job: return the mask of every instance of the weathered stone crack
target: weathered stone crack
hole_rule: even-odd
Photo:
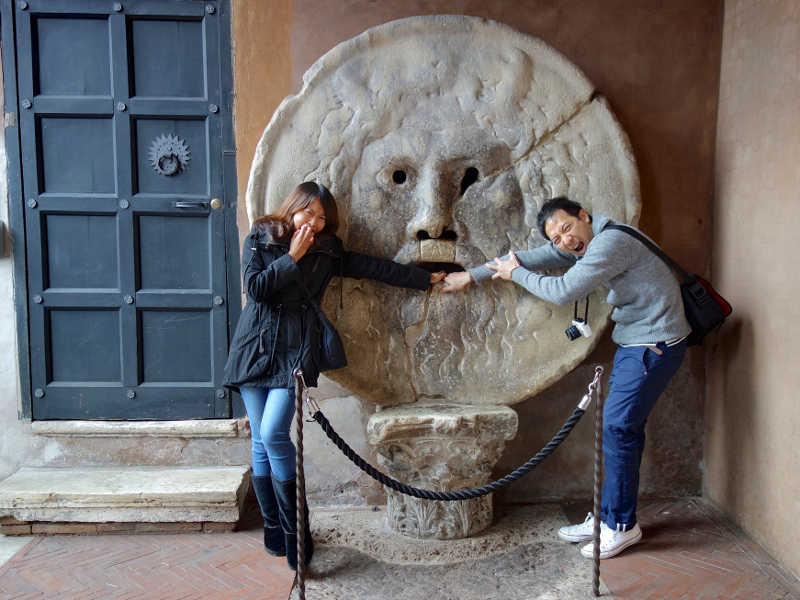
[[[518,164],[528,160],[532,153],[536,150],[552,140],[558,133],[562,129],[567,125],[595,100],[598,96],[597,92],[593,92],[588,99],[581,103],[571,114],[552,129],[542,134],[527,151],[508,166],[498,170],[483,177],[479,177],[479,181],[499,176],[503,173],[516,168]]]

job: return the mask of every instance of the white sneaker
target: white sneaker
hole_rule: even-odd
[[[570,542],[581,542],[593,539],[594,522],[593,513],[589,512],[587,515],[583,523],[561,527],[558,531],[558,536],[563,540]]]
[[[617,529],[613,530],[601,521],[600,550],[600,559],[610,558],[618,554],[628,547],[640,541],[642,537],[642,532],[637,522],[630,530],[626,530],[626,525],[617,525]],[[589,543],[582,547],[581,553],[584,557],[593,558],[594,543]]]

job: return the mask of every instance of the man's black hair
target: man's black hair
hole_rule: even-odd
[[[550,240],[545,230],[545,224],[552,216],[556,211],[561,210],[565,211],[570,216],[578,217],[580,212],[583,208],[580,204],[571,200],[564,196],[560,196],[548,200],[543,204],[537,216],[537,227],[546,240]]]

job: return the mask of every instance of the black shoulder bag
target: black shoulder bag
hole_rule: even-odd
[[[702,343],[703,339],[707,334],[721,325],[727,316],[731,314],[732,307],[712,286],[707,280],[695,274],[690,274],[683,269],[657,246],[635,229],[629,226],[612,223],[605,226],[604,229],[614,229],[625,232],[641,242],[681,277],[680,289],[683,301],[685,314],[692,330],[687,339],[687,345],[696,345]]]

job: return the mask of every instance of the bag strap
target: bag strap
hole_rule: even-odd
[[[610,229],[618,230],[626,233],[637,239],[663,261],[669,267],[674,270],[682,277],[684,281],[689,280],[692,276],[666,254],[655,244],[637,230],[629,226],[612,222],[603,227],[603,230]]]

